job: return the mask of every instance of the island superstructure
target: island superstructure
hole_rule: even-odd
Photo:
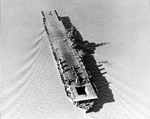
[[[61,17],[59,17],[55,9],[54,11],[46,12],[42,11],[43,19],[44,26],[47,33],[51,48],[60,74],[61,79],[65,89],[65,91],[70,100],[72,101],[74,105],[83,109],[87,110],[93,106],[94,101],[97,97],[94,87],[94,86],[91,81],[91,76],[86,69],[84,65],[82,60],[82,56],[78,53],[77,49],[75,49],[75,40],[73,37],[72,30],[70,30],[66,29],[65,28],[62,22]],[[72,26],[72,28],[73,30],[74,26]]]

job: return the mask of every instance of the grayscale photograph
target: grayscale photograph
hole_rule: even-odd
[[[150,119],[150,0],[1,0],[1,16],[0,33],[1,37],[0,42],[0,119]]]

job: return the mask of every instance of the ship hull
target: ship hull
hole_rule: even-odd
[[[43,19],[44,26],[47,33],[50,44],[57,66],[58,70],[60,74],[61,79],[64,86],[67,97],[69,98],[74,105],[82,109],[87,110],[93,106],[94,101],[97,97],[96,93],[93,87],[92,83],[90,79],[91,77],[86,70],[81,58],[81,57],[78,52],[73,46],[74,43],[70,36],[67,34],[69,34],[65,28],[61,20],[56,11],[52,11],[48,13],[42,11]]]

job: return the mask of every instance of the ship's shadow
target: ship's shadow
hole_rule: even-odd
[[[77,29],[74,29],[74,32],[73,32],[75,40],[75,44],[78,44],[74,47],[77,49],[81,51],[82,50],[84,54],[82,59],[85,66],[86,70],[90,72],[91,76],[92,76],[91,81],[95,85],[97,89],[97,93],[98,99],[95,99],[94,102],[93,107],[89,109],[86,113],[93,112],[98,112],[103,106],[106,103],[114,102],[115,101],[114,98],[112,91],[109,87],[109,83],[103,75],[104,74],[107,72],[101,73],[101,70],[105,69],[100,67],[103,65],[97,65],[97,63],[95,59],[93,54],[95,53],[96,47],[102,46],[107,44],[109,43],[101,43],[97,44],[93,42],[91,43],[87,41],[83,41],[83,39],[81,35]],[[66,29],[70,29],[73,25],[70,20],[68,16],[64,16],[66,17],[60,17]]]

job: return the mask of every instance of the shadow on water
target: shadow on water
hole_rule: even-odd
[[[100,71],[105,69],[100,67],[103,65],[97,65],[97,63],[95,59],[93,54],[95,53],[96,47],[102,46],[107,44],[109,43],[101,43],[97,44],[93,42],[91,43],[87,41],[83,41],[83,39],[81,35],[77,29],[75,28],[73,32],[74,37],[76,46],[75,47],[76,49],[81,50],[84,52],[83,59],[82,59],[85,66],[86,70],[90,72],[91,76],[92,76],[91,81],[96,87],[97,89],[97,93],[98,99],[94,100],[94,102],[93,107],[89,109],[86,113],[93,112],[97,112],[102,108],[105,103],[115,102],[113,94],[110,88],[109,87],[110,81],[109,83],[103,75],[104,74],[108,72],[101,73]],[[66,29],[70,29],[73,25],[70,20],[68,16],[64,16],[66,17],[60,17]],[[106,62],[108,62],[107,60]]]

